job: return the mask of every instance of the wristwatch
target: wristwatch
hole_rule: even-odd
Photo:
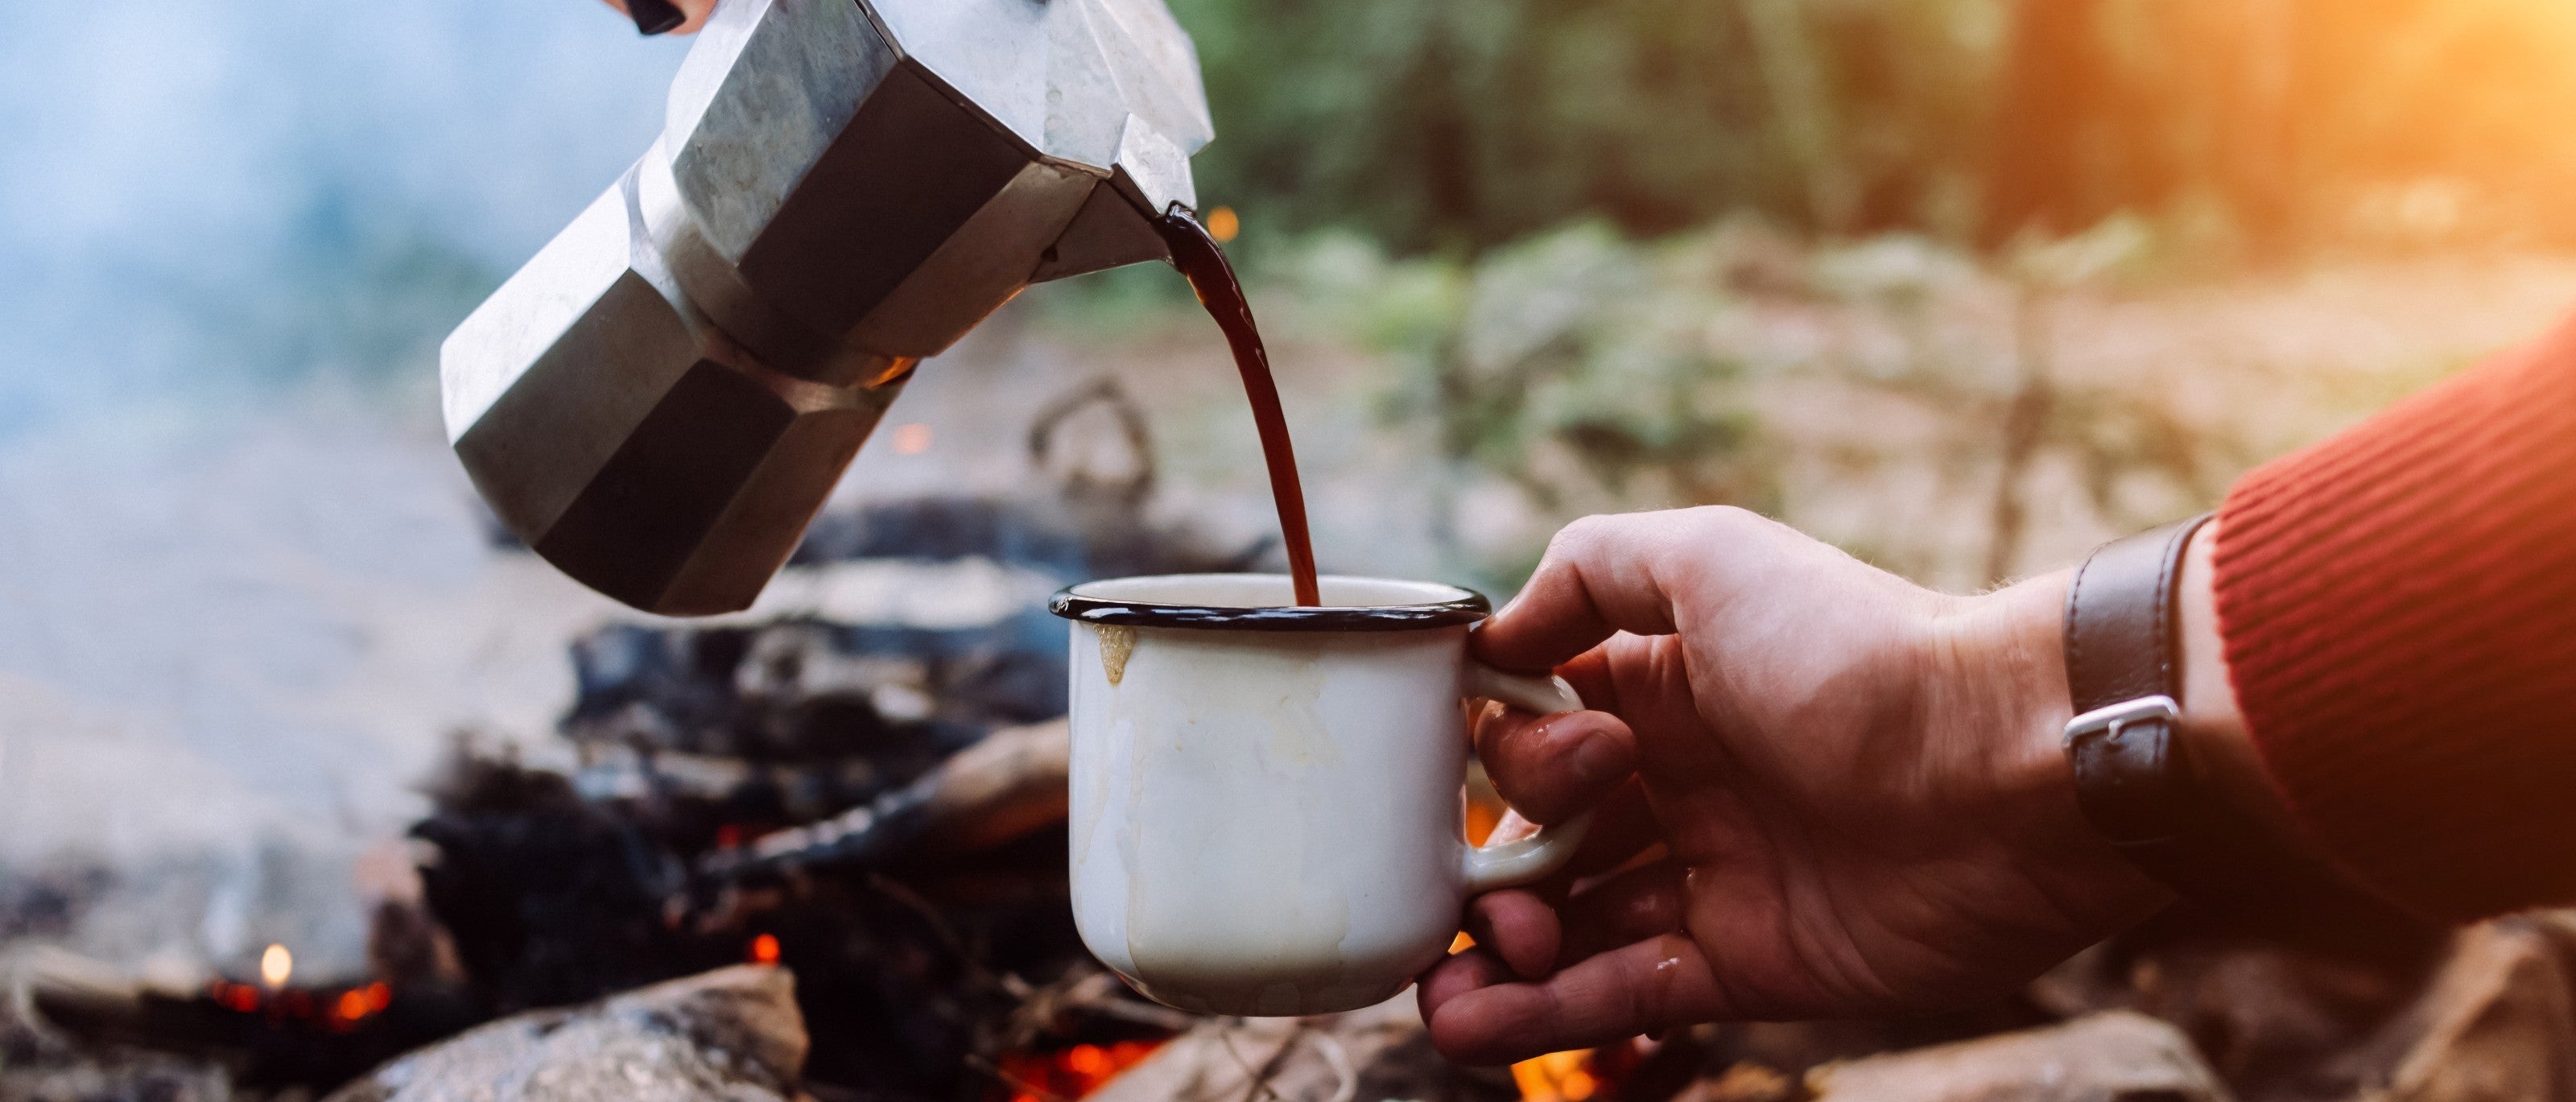
[[[2079,804],[2090,823],[2126,858],[2200,908],[2255,931],[2304,937],[2422,929],[2424,921],[2369,892],[2321,860],[2301,852],[2228,803],[2195,765],[2180,729],[2182,702],[2176,592],[2185,550],[2209,514],[2105,544],[2084,563],[2069,586],[2064,619],[2065,666],[2075,716],[2064,732]]]

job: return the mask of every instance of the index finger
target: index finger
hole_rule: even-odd
[[[1673,1026],[1745,1016],[1720,985],[1698,945],[1679,934],[1666,934],[1603,953],[1563,969],[1543,981],[1513,981],[1498,957],[1454,957],[1437,967],[1423,980],[1423,1008],[1435,1047],[1451,1060],[1470,1065],[1509,1063],[1547,1052],[1593,1046]]]
[[[1729,510],[1697,509],[1582,518],[1559,531],[1527,585],[1506,607],[1478,626],[1470,638],[1478,656],[1504,670],[1545,671],[1582,654],[1620,630],[1638,635],[1667,635],[1676,631],[1670,584],[1683,556],[1702,552],[1715,541],[1692,536],[1711,528],[1711,515]]]

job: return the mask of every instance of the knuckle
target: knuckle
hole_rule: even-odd
[[[1734,505],[1708,505],[1685,510],[1684,515],[1692,527],[1709,534],[1739,534],[1767,529],[1773,522],[1752,511]]]
[[[1596,559],[1616,548],[1633,544],[1641,536],[1651,536],[1652,529],[1639,523],[1641,519],[1652,514],[1595,514],[1580,518],[1567,524],[1551,538],[1547,558],[1560,561],[1578,561]]]
[[[1615,518],[1599,515],[1590,515],[1574,520],[1563,527],[1550,539],[1550,553],[1573,553],[1598,544],[1604,538],[1605,530]]]

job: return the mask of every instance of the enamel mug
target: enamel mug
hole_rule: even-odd
[[[1583,707],[1563,680],[1498,673],[1467,657],[1467,629],[1491,611],[1483,596],[1449,585],[1344,577],[1321,578],[1322,607],[1289,607],[1290,579],[1274,575],[1186,575],[1089,582],[1057,593],[1050,609],[1071,621],[1071,891],[1079,931],[1093,954],[1153,999],[1192,1012],[1250,1016],[1305,1015],[1358,1009],[1391,998],[1448,951],[1470,895],[1538,880],[1563,867],[1582,838],[1580,818],[1515,842],[1472,848],[1463,837],[1461,793],[1471,747],[1464,702],[1482,697],[1549,714]]]

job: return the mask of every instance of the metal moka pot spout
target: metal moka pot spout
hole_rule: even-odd
[[[636,164],[459,326],[442,347],[443,412],[452,444],[485,500],[528,546],[579,581],[639,609],[675,616],[744,609],[781,565],[919,359],[941,352],[1029,284],[1169,256],[1150,219],[1195,200],[1188,157],[1213,136],[1193,46],[1160,0],[723,0],[674,79],[664,133]]]

